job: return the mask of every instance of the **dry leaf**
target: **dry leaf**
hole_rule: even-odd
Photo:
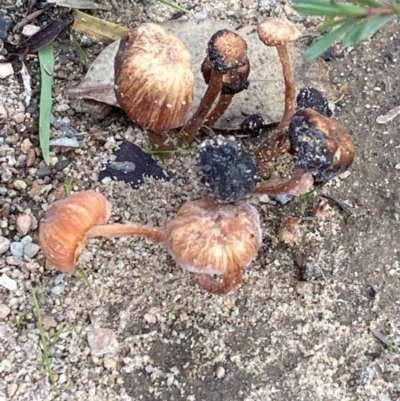
[[[215,127],[221,129],[238,129],[246,115],[256,113],[262,116],[266,124],[279,121],[283,113],[284,103],[284,84],[281,65],[275,48],[266,46],[259,40],[255,26],[238,26],[229,21],[199,20],[167,21],[161,24],[185,43],[191,53],[196,80],[195,100],[193,110],[195,110],[206,89],[200,67],[206,55],[207,44],[211,36],[220,29],[230,29],[241,35],[246,40],[248,47],[248,55],[251,65],[251,70],[249,78],[250,84],[249,88],[235,96],[230,106],[224,115],[217,123]],[[78,86],[67,90],[67,95],[72,98],[87,98],[115,106],[119,106],[114,94],[114,59],[119,45],[118,41],[108,46],[99,56],[92,65],[86,75]],[[328,67],[322,59],[317,59],[310,63],[304,64],[302,56],[305,49],[299,43],[289,47],[297,82],[297,87],[312,86],[322,91],[327,98],[333,99],[337,98],[337,89],[329,83]]]

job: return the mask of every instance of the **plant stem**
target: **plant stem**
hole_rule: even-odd
[[[159,227],[154,227],[138,223],[123,224],[119,224],[114,224],[97,225],[91,228],[86,234],[86,238],[103,237],[110,238],[115,237],[136,235],[143,236],[156,243],[163,241],[164,237],[164,229]]]

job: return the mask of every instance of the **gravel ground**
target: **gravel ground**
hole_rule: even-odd
[[[400,202],[400,165],[399,120],[382,126],[374,123],[377,116],[398,105],[400,43],[398,36],[400,24],[397,20],[373,38],[354,49],[335,48],[336,56],[330,64],[332,82],[347,95],[338,103],[336,117],[348,127],[357,145],[357,159],[347,180],[336,179],[305,201],[295,200],[283,206],[266,195],[252,201],[262,216],[263,246],[258,257],[245,272],[242,286],[227,296],[212,296],[198,287],[186,272],[180,270],[162,247],[139,239],[91,240],[78,263],[87,275],[87,280],[79,274],[67,275],[48,269],[38,244],[38,223],[51,203],[66,196],[67,190],[96,189],[113,202],[112,222],[134,221],[164,226],[186,201],[202,196],[194,171],[193,154],[158,157],[158,162],[175,176],[169,183],[150,179],[137,190],[121,182],[109,180],[97,182],[102,163],[125,138],[148,149],[146,134],[117,110],[101,121],[75,111],[63,94],[63,88],[72,81],[78,81],[84,72],[66,31],[55,42],[56,57],[52,137],[65,135],[54,126],[64,123],[83,135],[78,150],[52,149],[49,175],[38,150],[38,106],[40,87],[36,57],[25,62],[32,79],[33,96],[28,106],[18,63],[13,64],[16,73],[0,81],[0,400],[163,400],[214,401],[303,400],[400,401],[400,298],[400,271],[398,245]],[[263,0],[223,1],[180,1],[181,5],[210,18],[255,23],[264,16],[284,14],[284,2]],[[153,1],[117,2],[122,11],[101,12],[102,17],[131,26],[143,21],[162,21],[171,18],[173,11]],[[287,216],[299,218],[295,244],[284,244],[278,230]],[[278,159],[274,168],[280,174],[293,168],[286,154]],[[105,45],[91,40],[87,50],[92,61]],[[353,207],[350,214],[322,195],[332,196]],[[244,145],[251,150],[257,145],[256,140],[244,139]],[[314,22],[293,16],[312,31]],[[69,15],[63,8],[49,13]]]

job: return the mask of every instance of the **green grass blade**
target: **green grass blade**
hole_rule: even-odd
[[[361,41],[367,38],[372,35],[395,17],[393,13],[392,15],[374,16],[363,21],[356,26],[351,30],[347,32],[343,39],[343,45],[346,47],[352,46]]]
[[[295,1],[293,4],[293,8],[300,13],[305,14],[319,16],[338,16],[357,17],[361,16],[365,13],[365,9],[361,7],[354,5],[346,3],[324,2],[313,2]]]
[[[323,32],[331,30],[333,28],[346,22],[347,18],[345,17],[346,18],[335,19],[333,20],[331,19],[325,22],[320,26],[318,28],[319,31]]]
[[[303,57],[305,61],[310,61],[320,55],[344,35],[351,29],[353,28],[356,23],[356,19],[348,19],[345,23],[333,31],[327,34],[320,39],[309,48],[305,53]]]
[[[172,1],[166,0],[156,0],[160,3],[170,7],[187,14],[192,15],[194,14],[191,11],[184,8],[180,6]]]
[[[86,54],[77,38],[73,32],[71,32],[71,39],[77,50],[79,54],[84,67],[84,72],[87,72],[89,69],[90,65],[89,60]]]
[[[48,164],[50,158],[49,154],[50,126],[50,122],[52,102],[52,89],[53,81],[54,59],[53,43],[51,42],[39,49],[38,53],[41,73],[41,89],[40,102],[39,125],[39,130],[40,146],[43,156],[44,161]]]
[[[374,0],[352,0],[356,3],[360,4],[374,8],[378,8],[386,6],[385,5],[381,3]]]

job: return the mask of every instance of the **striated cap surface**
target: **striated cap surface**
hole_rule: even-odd
[[[260,39],[265,45],[270,46],[277,46],[286,44],[296,40],[302,37],[302,34],[298,28],[292,22],[285,18],[279,18],[271,17],[266,19],[258,25],[257,30]]]

